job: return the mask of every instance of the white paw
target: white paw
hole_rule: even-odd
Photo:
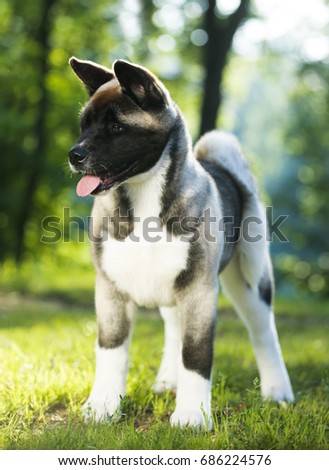
[[[86,420],[92,420],[99,423],[108,421],[114,415],[119,413],[120,398],[111,399],[107,396],[104,397],[100,396],[96,397],[90,396],[86,403],[84,404],[82,409],[84,418]]]
[[[264,399],[269,399],[281,403],[286,402],[290,403],[294,403],[294,395],[290,383],[285,383],[281,385],[274,385],[270,386],[270,384],[262,385],[262,395]]]
[[[158,372],[155,382],[152,388],[153,392],[159,393],[171,390],[175,391],[177,388],[177,367],[175,367],[175,361],[163,361]]]
[[[175,410],[170,419],[171,426],[180,426],[180,427],[184,426],[195,427],[199,429],[204,428],[211,430],[212,428],[212,424],[211,417],[206,415],[200,411],[183,411]]]
[[[175,391],[177,387],[177,381],[174,379],[168,377],[168,378],[162,377],[164,378],[158,377],[157,377],[155,382],[153,386],[152,385],[152,390],[156,393],[162,393],[166,391]]]

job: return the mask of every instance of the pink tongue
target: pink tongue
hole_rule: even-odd
[[[100,178],[96,176],[86,175],[79,181],[76,190],[77,195],[81,197],[84,197],[88,195],[98,187],[101,182]]]

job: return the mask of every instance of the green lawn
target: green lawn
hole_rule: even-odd
[[[139,311],[133,337],[127,395],[124,400],[121,419],[102,425],[86,425],[82,419],[80,409],[88,394],[93,379],[96,324],[92,308],[64,303],[36,300],[5,294],[0,296],[0,365],[1,375],[0,398],[0,448],[5,449],[328,449],[329,405],[329,346],[328,303],[279,302],[277,306],[277,322],[283,350],[296,396],[296,405],[282,408],[273,403],[261,403],[255,362],[245,329],[228,306],[219,311],[213,378],[213,400],[214,432],[172,429],[168,423],[170,415],[174,408],[174,396],[170,392],[159,397],[150,390],[160,361],[163,337],[162,322],[155,312]]]

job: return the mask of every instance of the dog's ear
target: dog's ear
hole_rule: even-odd
[[[73,57],[69,59],[69,63],[73,70],[80,79],[84,84],[90,96],[94,94],[100,86],[108,82],[114,78],[114,74],[111,70],[106,68],[91,61],[83,61]]]
[[[125,93],[140,107],[145,110],[156,107],[160,107],[166,105],[168,100],[167,97],[158,80],[153,74],[144,68],[123,60],[116,60],[113,65],[114,72],[119,82],[124,93]]]

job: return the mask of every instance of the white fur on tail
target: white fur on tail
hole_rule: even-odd
[[[260,280],[264,271],[268,254],[268,249],[266,237],[266,216],[264,206],[260,200],[255,182],[247,161],[242,153],[240,145],[236,137],[231,134],[220,131],[211,131],[203,136],[197,143],[195,147],[195,154],[197,159],[215,163],[230,173],[240,188],[243,197],[242,233],[238,244],[239,256],[239,262],[242,275],[252,289],[256,291]]]

